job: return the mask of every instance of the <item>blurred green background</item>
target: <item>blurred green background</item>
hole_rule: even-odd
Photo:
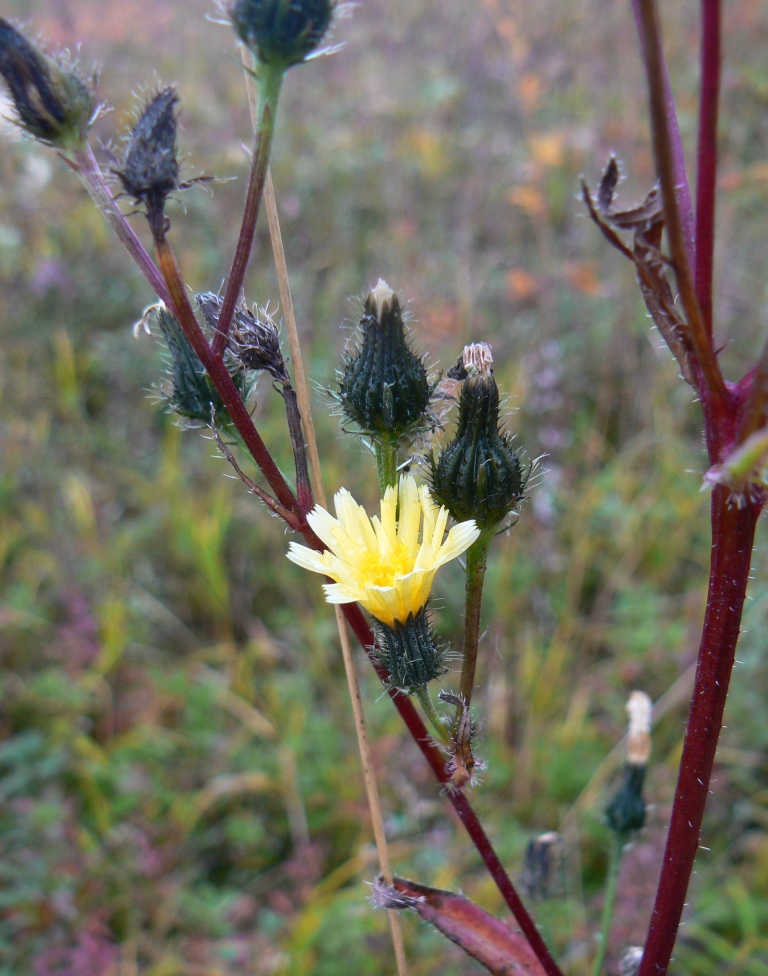
[[[242,488],[201,431],[183,431],[155,403],[163,365],[159,343],[130,329],[153,298],[66,165],[4,124],[0,136],[0,403],[3,418],[0,481],[0,969],[1,976],[261,976],[376,976],[394,971],[385,915],[370,908],[366,886],[377,870],[333,617],[316,582],[286,561],[287,534]],[[358,298],[382,275],[410,305],[416,347],[445,370],[469,340],[491,341],[510,426],[530,457],[546,456],[519,525],[492,550],[475,707],[487,769],[471,797],[512,877],[520,878],[526,842],[545,830],[562,830],[566,848],[550,896],[532,907],[568,974],[586,973],[601,905],[608,842],[602,818],[629,691],[639,687],[660,703],[648,784],[649,822],[624,862],[609,961],[644,938],[661,858],[704,604],[710,538],[699,410],[643,310],[628,263],[608,249],[577,198],[579,173],[595,183],[611,150],[625,163],[624,202],[643,195],[652,182],[642,78],[629,5],[621,0],[435,2],[365,0],[334,31],[342,50],[290,72],[281,104],[273,167],[298,318],[311,377],[327,388],[359,312]],[[130,122],[135,95],[172,81],[180,86],[184,178],[205,174],[238,179],[191,189],[171,208],[172,238],[188,283],[197,291],[219,289],[236,239],[250,130],[243,78],[230,28],[213,23],[210,0],[6,0],[1,11],[100,67],[99,96],[115,107],[94,128],[97,139],[115,144]],[[765,658],[768,569],[762,525],[715,778],[673,974],[768,974],[768,672]],[[766,298],[765,206],[768,177],[768,5],[755,1],[727,6],[716,303],[717,337],[727,378],[740,378],[763,341]],[[361,673],[395,870],[422,883],[458,890],[505,918],[504,905],[363,658]],[[664,5],[668,55],[686,146],[695,143],[697,4],[688,1]],[[354,438],[344,437],[319,392],[316,415],[328,492],[343,484],[374,506],[374,464]],[[441,937],[410,917],[403,919],[411,974],[450,976],[483,971]],[[292,470],[279,399],[262,379],[254,418],[285,471]],[[278,296],[264,221],[247,283],[248,300],[275,308]],[[460,635],[462,574],[455,564],[438,579],[439,627],[448,639]]]

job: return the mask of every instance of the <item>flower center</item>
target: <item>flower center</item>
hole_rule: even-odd
[[[386,554],[376,551],[367,551],[362,557],[359,567],[361,576],[368,585],[381,586],[392,586],[396,577],[408,574],[413,571],[413,555],[409,547],[398,539],[393,550]]]

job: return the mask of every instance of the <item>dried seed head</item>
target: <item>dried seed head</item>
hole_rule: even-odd
[[[318,47],[330,26],[334,7],[334,0],[234,0],[229,7],[229,14],[237,34],[260,62],[285,69],[303,61]]]
[[[558,894],[561,886],[561,874],[564,845],[563,837],[557,832],[549,831],[529,841],[525,854],[522,884],[530,899],[541,901]]]
[[[127,194],[146,206],[147,214],[151,224],[155,221],[160,225],[167,197],[179,186],[179,165],[177,155],[177,118],[176,107],[179,101],[175,87],[167,87],[153,96],[144,107],[129,137],[122,168],[114,171],[119,177]]]
[[[492,369],[491,347],[484,342],[465,347],[463,356],[448,375],[464,381],[460,397],[458,426],[454,437],[437,458],[432,457],[432,482],[435,497],[459,522],[473,517],[480,528],[493,528],[501,524],[523,498],[527,477],[523,474],[518,454],[512,449],[510,436],[501,431],[499,425],[499,393]]]
[[[279,330],[273,319],[265,309],[259,309],[256,315],[242,302],[235,310],[232,327],[229,338],[229,350],[242,367],[249,370],[268,371],[279,383],[288,384],[290,380],[280,346]],[[223,302],[220,296],[210,292],[196,296],[197,303],[210,329],[215,333],[218,329],[218,322]]]
[[[340,398],[346,419],[357,426],[362,432],[374,437],[383,435],[396,439],[418,427],[424,420],[432,391],[423,362],[409,347],[399,299],[386,282],[381,279],[365,301],[364,315],[360,323],[361,341],[359,350],[347,358],[340,380]]]
[[[651,745],[650,731],[652,712],[652,701],[646,693],[636,690],[631,693],[626,705],[626,710],[629,716],[628,741],[628,762],[632,764],[646,766],[650,757]]]
[[[93,94],[87,85],[72,69],[65,57],[51,58],[30,42],[5,19],[0,18],[0,71],[10,91],[16,113],[16,123],[35,139],[68,153],[84,144],[89,126],[94,116]]]

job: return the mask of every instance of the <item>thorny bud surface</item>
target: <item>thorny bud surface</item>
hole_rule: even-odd
[[[303,61],[318,47],[330,26],[334,7],[333,0],[236,0],[229,6],[229,14],[237,34],[261,63],[285,69]]]
[[[168,309],[161,305],[156,308],[156,319],[167,343],[171,359],[169,372],[170,391],[164,396],[169,408],[180,416],[199,423],[210,424],[212,417],[220,426],[227,426],[230,422],[227,410],[218,392],[208,376],[202,363],[188,341],[175,317]],[[238,390],[245,400],[248,392],[245,374],[238,372],[232,377]]]
[[[279,382],[285,384],[290,382],[285,363],[281,350],[278,327],[266,311],[260,309],[256,315],[242,302],[235,310],[232,327],[229,337],[229,350],[243,368],[258,371],[267,371]],[[223,302],[221,296],[209,292],[196,296],[197,304],[204,316],[208,326],[214,334],[218,328],[218,322]]]
[[[458,426],[454,437],[437,458],[432,457],[432,481],[435,498],[448,509],[452,517],[460,521],[473,518],[481,529],[491,529],[499,525],[522,499],[526,482],[518,456],[512,448],[510,436],[499,429],[499,392],[493,375],[491,348],[486,342],[466,346],[462,357],[449,374],[452,378],[464,380],[460,397]]]
[[[423,420],[432,391],[423,362],[411,349],[408,342],[399,299],[387,283],[381,279],[365,301],[363,318],[360,323],[361,341],[359,350],[347,359],[340,381],[340,398],[346,418],[370,436],[385,436],[396,439],[417,427]]]
[[[179,99],[175,88],[167,87],[152,97],[142,111],[129,137],[122,168],[116,171],[126,193],[146,206],[148,219],[154,231],[164,231],[165,219],[163,213],[167,197],[179,186],[179,165],[177,155],[177,116],[176,109]]]
[[[91,90],[66,62],[64,57],[54,58],[48,56],[30,42],[5,19],[0,18],[0,71],[10,91],[16,113],[16,123],[35,139],[59,149],[66,154],[84,145],[88,129],[94,116],[93,96]]]
[[[444,654],[430,627],[428,610],[424,609],[416,615],[411,614],[405,622],[394,621],[392,627],[377,620],[374,625],[377,652],[388,670],[391,686],[409,692],[424,686],[447,670],[443,663]]]

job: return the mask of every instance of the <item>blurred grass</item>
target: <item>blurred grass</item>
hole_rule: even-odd
[[[386,918],[370,909],[364,885],[377,872],[332,617],[315,586],[285,560],[286,535],[227,474],[210,441],[176,428],[148,396],[160,381],[161,350],[129,329],[152,298],[73,178],[50,152],[4,134],[0,162],[0,402],[4,419],[0,503],[0,735],[0,974],[361,974],[391,973]],[[594,182],[611,149],[628,164],[627,200],[651,183],[641,77],[629,11],[617,0],[519,5],[371,1],[337,26],[343,51],[293,72],[285,89],[273,166],[299,320],[313,379],[327,387],[358,308],[349,302],[383,276],[411,302],[417,344],[446,365],[468,340],[490,339],[514,428],[530,457],[548,455],[518,528],[498,541],[489,566],[484,640],[476,705],[487,772],[472,796],[502,858],[516,877],[530,836],[563,825],[567,848],[556,897],[534,906],[571,973],[585,972],[606,863],[604,760],[624,732],[624,700],[635,686],[666,702],[654,735],[649,824],[626,859],[610,956],[644,938],[674,782],[703,606],[709,544],[706,496],[698,491],[705,464],[697,409],[641,309],[629,269],[604,244],[576,199],[579,172]],[[234,244],[249,129],[243,84],[228,30],[205,21],[208,2],[9,2],[5,9],[102,64],[100,92],[116,109],[97,124],[100,139],[114,139],[129,119],[133,91],[171,80],[180,84],[186,174],[239,175],[237,181],[189,191],[172,211],[174,243],[194,290],[217,289]],[[768,974],[768,727],[765,721],[766,558],[761,534],[701,854],[672,974]],[[762,342],[765,268],[761,229],[766,175],[766,8],[755,3],[728,10],[717,316],[727,375],[737,380]],[[436,886],[458,888],[500,915],[504,908],[371,673],[360,663],[396,872]],[[375,502],[372,462],[317,399],[327,489],[344,485]],[[686,143],[695,133],[695,3],[667,11],[668,51]],[[435,934],[405,919],[411,973],[449,976],[479,969]],[[256,422],[286,472],[291,466],[277,398],[261,383]],[[456,566],[439,581],[440,625],[448,637],[460,633],[462,577]],[[263,304],[278,295],[263,226],[249,278],[248,298]]]

